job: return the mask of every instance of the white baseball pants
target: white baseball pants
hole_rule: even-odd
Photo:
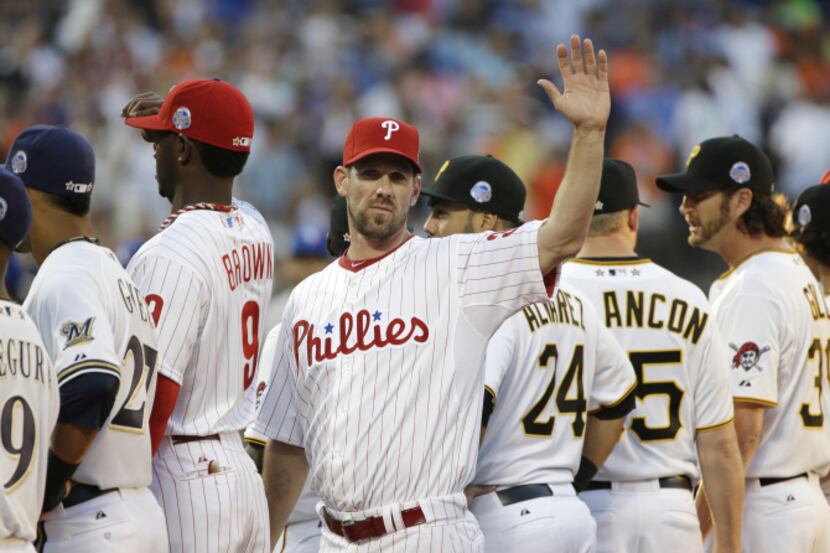
[[[785,551],[789,553],[830,553],[830,509],[819,485],[817,476],[812,474],[807,478],[798,478],[762,487],[757,479],[746,480],[746,492],[742,536],[745,553],[777,553]]]
[[[318,553],[320,546],[322,521],[317,520],[302,522],[288,525],[276,545],[273,553]]]
[[[151,488],[163,507],[166,517],[171,553],[270,553],[269,518],[263,483],[253,462],[245,451],[239,434],[235,432],[222,433],[219,440],[200,440],[174,445],[170,436],[165,437],[153,462],[153,481]]]
[[[589,508],[597,526],[597,553],[664,553],[669,550],[675,553],[703,553],[703,546],[699,523],[691,492],[684,489],[660,488],[657,480],[631,482],[613,482],[610,490],[583,491],[579,496]]]
[[[169,551],[167,533],[162,510],[150,490],[144,489],[125,489],[105,494],[69,508],[59,507],[49,513],[44,521],[45,539],[43,553],[165,553]]]
[[[577,497],[571,484],[550,484],[553,496],[536,498],[504,506],[496,492],[476,497],[470,509],[478,520],[485,538],[485,553],[497,553],[521,552],[526,553],[590,553],[594,551],[596,540],[596,525],[586,505]]]

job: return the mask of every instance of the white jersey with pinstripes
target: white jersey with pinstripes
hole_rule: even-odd
[[[158,328],[162,359],[160,373],[181,385],[175,409],[168,424],[167,434],[175,435],[205,435],[243,429],[254,419],[256,388],[254,384],[265,313],[271,293],[273,273],[272,240],[267,224],[255,208],[244,202],[235,201],[230,208],[187,210],[140,248],[128,265],[128,270],[144,293]]]
[[[818,282],[798,254],[791,250],[772,249],[759,252],[749,257],[713,283],[710,289],[712,310],[729,350],[720,357],[719,364],[732,372],[732,393],[735,401],[759,404],[766,407],[760,442],[747,470],[747,478],[789,477],[809,471],[825,474],[830,466],[830,442],[826,428],[830,424],[826,388],[828,382],[827,368],[830,361],[830,315]]]
[[[278,324],[269,331],[263,344],[257,377],[257,409],[259,409],[262,397],[272,376],[271,372],[277,362],[277,347],[278,339],[282,325]],[[316,513],[315,506],[320,501],[319,497],[311,491],[307,480],[294,507],[287,520],[286,525],[291,525],[319,519]],[[255,430],[252,423],[245,431],[245,441],[265,446],[268,438]]]
[[[503,324],[489,342],[486,357],[485,381],[486,393],[491,395],[494,405],[481,446],[474,483],[479,484],[505,486],[539,483],[567,484],[572,482],[580,461],[588,413],[619,418],[625,416],[629,397],[636,387],[636,377],[627,355],[598,318],[596,311],[588,299],[575,290],[560,286],[548,301],[526,306]],[[613,417],[614,410],[626,409]]]
[[[36,527],[43,503],[49,445],[49,439],[57,419],[59,404],[57,384],[50,357],[32,320],[19,305],[0,299],[0,428],[2,432],[0,463],[0,550],[4,539],[32,541],[36,538]]]
[[[148,422],[154,399],[158,361],[158,343],[153,324],[141,294],[112,251],[85,241],[73,241],[60,246],[51,252],[40,267],[23,305],[38,328],[49,355],[53,360],[59,388],[81,375],[96,372],[118,377],[120,384],[111,412],[72,478],[76,482],[107,488],[146,488],[151,482],[151,458]]]
[[[581,290],[593,303],[611,333],[628,353],[638,378],[636,409],[627,416],[625,432],[596,476],[596,480],[626,481],[685,475],[694,480],[699,477],[695,440],[697,432],[720,427],[733,419],[733,407],[729,391],[729,370],[719,361],[725,354],[725,347],[721,341],[705,295],[697,287],[647,259],[637,258],[577,259],[564,264],[562,274],[563,283]]]
[[[413,237],[380,259],[351,262],[345,256],[303,282],[294,290],[283,317],[274,376],[266,395],[255,429],[268,437],[307,449],[312,489],[322,496],[327,508],[343,512],[355,512],[423,498],[451,497],[463,503],[462,489],[473,478],[481,418],[484,352],[489,338],[506,318],[526,304],[547,299],[546,282],[553,285],[557,270],[544,279],[539,267],[537,240],[539,221],[506,232],[427,239]]]

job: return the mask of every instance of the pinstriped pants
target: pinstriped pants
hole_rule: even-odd
[[[202,440],[173,445],[169,436],[164,439],[157,455],[153,461],[153,481],[151,488],[165,512],[171,553],[270,553],[268,509],[262,481],[252,461],[245,451],[238,433],[231,432],[220,434],[220,440]]]

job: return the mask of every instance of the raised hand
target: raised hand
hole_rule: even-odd
[[[566,117],[574,126],[587,129],[591,128],[604,130],[610,113],[610,96],[608,84],[608,65],[606,52],[600,49],[596,56],[591,39],[584,39],[584,58],[581,49],[579,36],[573,34],[570,39],[570,57],[567,48],[564,44],[559,44],[556,49],[559,67],[563,80],[564,92],[560,92],[554,83],[542,78],[537,82],[545,91],[556,109]]]
[[[121,117],[127,118],[153,115],[159,112],[164,99],[154,92],[144,92],[133,97],[124,107],[121,113]]]

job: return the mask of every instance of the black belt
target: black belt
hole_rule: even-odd
[[[496,493],[500,500],[503,506],[506,506],[525,501],[542,497],[554,496],[553,492],[549,486],[545,484],[529,484],[527,485],[521,485],[497,491]]]
[[[659,488],[665,488],[684,489],[692,492],[692,484],[690,479],[684,475],[659,478]],[[612,482],[608,481],[593,481],[586,487],[584,491],[603,490],[612,489]]]
[[[69,494],[63,499],[62,503],[64,508],[69,508],[106,494],[117,491],[119,488],[102,489],[97,486],[85,484],[75,483],[72,488]]]
[[[760,478],[758,479],[759,483],[762,487],[771,485],[786,481],[787,481],[804,477],[805,479],[809,475],[805,472],[802,473],[797,475],[786,477]]]
[[[220,440],[219,434],[210,434],[212,435],[198,436],[171,435],[172,444],[175,445],[196,441],[209,440]]]

